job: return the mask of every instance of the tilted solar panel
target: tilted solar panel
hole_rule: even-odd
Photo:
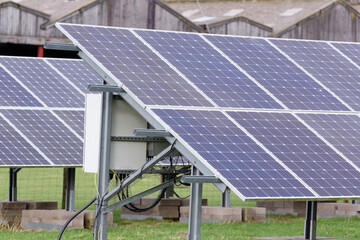
[[[235,66],[231,63],[217,51],[214,49],[199,35],[170,32],[160,32],[139,30],[134,31],[183,74],[220,107],[267,108],[282,108],[279,104]]]
[[[269,40],[277,46],[286,54],[296,62],[334,94],[340,98],[344,104],[347,104],[348,108],[358,111],[360,110],[360,84],[359,82],[360,68],[352,63],[339,52],[326,42],[304,41],[282,40],[273,40]]]
[[[81,166],[82,162],[83,128],[85,93],[88,84],[98,84],[102,82],[96,73],[81,60],[71,60],[18,57],[0,57],[0,113],[1,117],[0,132],[2,145],[0,151],[0,166],[24,167],[29,166]]]
[[[347,133],[351,127],[357,127],[356,111],[360,101],[355,97],[360,76],[358,66],[333,45],[324,42],[279,40],[190,33],[180,33],[69,24],[57,24],[61,31],[73,41],[87,56],[87,61],[95,64],[123,89],[130,95],[129,102],[151,120],[156,121],[159,129],[169,130],[186,150],[184,155],[196,166],[205,168],[217,176],[244,200],[275,199],[325,199],[356,198],[360,197],[360,170],[357,165],[360,159],[355,148],[360,137],[353,133]],[[173,100],[166,103],[156,94],[166,93],[165,96],[180,89],[175,83],[184,82],[187,90],[196,98],[192,102],[186,94],[187,101],[183,102],[180,96],[175,94]],[[334,126],[324,118],[328,114],[351,117],[341,126]],[[326,129],[332,127],[341,133],[326,135]],[[149,66],[152,66],[151,76],[161,75],[161,77],[153,77],[149,81]],[[349,146],[348,142],[350,138],[356,139],[353,146]],[[160,90],[152,88],[152,84],[163,86]],[[135,71],[140,79],[134,77]],[[347,139],[343,145],[341,139]],[[312,118],[319,114],[320,118]]]

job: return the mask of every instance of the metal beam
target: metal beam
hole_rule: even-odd
[[[64,168],[64,187],[65,197],[64,202],[65,202],[64,206],[66,211],[73,211],[75,206],[75,168]]]
[[[111,141],[115,141],[132,142],[167,142],[165,138],[161,137],[145,137],[127,136],[112,136],[111,139]]]
[[[90,65],[90,67],[94,69],[103,79],[105,81],[109,84],[112,85],[118,85],[116,81],[111,78],[106,72],[101,69],[97,63],[96,63],[90,58],[82,51],[79,51],[78,54],[84,61]]]
[[[127,178],[120,184],[117,186],[110,192],[103,197],[106,201],[110,200],[112,197],[116,196],[119,191],[123,188],[124,188],[133,182],[145,172],[159,161],[163,159],[169,153],[173,150],[173,146],[169,146],[151,160],[149,161],[145,164],[141,168],[137,170]]]
[[[22,169],[20,168],[10,168],[9,171],[9,190],[8,197],[9,201],[17,201],[17,173]]]
[[[306,204],[306,214],[304,228],[304,239],[316,240],[316,234],[317,214],[317,201],[307,201]]]
[[[103,93],[102,117],[101,136],[100,159],[99,163],[98,182],[98,189],[99,195],[97,199],[97,217],[94,223],[94,240],[99,240],[97,239],[103,240],[107,239],[107,213],[104,213],[101,211],[104,206],[106,207],[108,203],[107,199],[104,199],[104,197],[107,193],[109,184],[109,176],[110,154],[110,147],[111,143],[110,140],[111,136],[112,112],[112,106],[113,94],[110,92]]]
[[[222,193],[221,200],[221,205],[222,207],[226,207],[229,208],[230,206],[230,189],[228,188],[226,188],[225,192]]]
[[[179,182],[181,177],[178,177],[176,178],[160,184],[154,187],[137,194],[127,198],[123,200],[113,204],[107,207],[104,207],[102,211],[105,213],[105,212],[109,212],[118,208],[122,206],[132,202],[138,199],[153,193],[163,189],[167,187],[171,186],[178,182]]]
[[[187,239],[190,240],[196,240],[201,239],[201,220],[202,210],[202,183],[198,183],[192,182],[194,183],[191,183],[190,195],[189,216],[188,232]],[[201,174],[200,171],[193,166],[192,169],[192,175],[194,176],[198,176]]]
[[[44,44],[44,48],[46,49],[57,50],[69,51],[73,51],[77,52],[81,51],[78,47],[73,44],[69,43],[63,43],[51,42],[47,42]]]
[[[182,175],[181,182],[184,183],[221,183],[221,180],[218,178],[214,176],[192,176],[184,175],[183,177]]]
[[[171,133],[168,132],[164,130],[150,129],[135,129],[133,132],[134,135],[136,136],[140,136],[157,137],[170,137],[172,136]]]
[[[95,85],[90,84],[90,86],[89,84],[87,88],[89,91],[98,92],[126,92],[123,89],[117,86],[111,85]]]

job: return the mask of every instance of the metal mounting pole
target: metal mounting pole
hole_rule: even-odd
[[[308,239],[315,240],[316,238],[316,233],[317,213],[317,201],[307,201],[306,204],[306,214],[304,228],[304,239]]]
[[[107,239],[107,213],[101,210],[108,205],[108,201],[103,198],[108,191],[109,179],[110,152],[111,136],[111,130],[112,108],[112,92],[104,92],[103,95],[102,118],[101,137],[101,143],[100,156],[98,178],[98,191],[100,195],[97,199],[97,216],[94,223],[94,240],[99,240],[97,239],[103,240]]]
[[[17,172],[21,170],[21,168],[10,168],[9,171],[9,201],[17,201]]]
[[[222,192],[221,205],[222,207],[226,207],[229,208],[230,206],[230,189],[228,188],[227,187],[223,193]]]
[[[189,216],[188,233],[187,239],[190,240],[196,240],[201,239],[201,218],[202,212],[201,214],[202,200],[202,183],[191,183],[190,196]],[[192,175],[194,176],[198,176],[201,174],[200,172],[196,167],[192,166]]]
[[[66,211],[73,211],[75,206],[75,168],[64,168],[64,195],[65,193],[64,206]]]

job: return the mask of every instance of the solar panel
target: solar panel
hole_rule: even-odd
[[[103,27],[92,27],[64,25],[64,29],[66,29],[79,44],[84,45],[90,55],[96,58],[99,63],[107,69],[107,72],[116,79],[119,85],[124,84],[125,89],[137,96],[144,104],[151,105],[201,106],[211,106],[213,105],[191,85],[187,82],[136,37],[129,30]],[[108,38],[108,41],[101,41]]]
[[[331,144],[337,149],[358,167],[360,167],[360,120],[359,116],[354,115],[336,114],[299,114],[299,117],[302,119],[316,131],[326,140]]]
[[[304,72],[282,54],[269,44],[266,40],[261,39],[219,36],[204,36],[208,39],[218,48],[223,52],[257,81],[290,109],[321,110],[350,110],[340,102]]]
[[[230,115],[262,144],[268,149],[280,160],[293,171],[316,192],[321,196],[356,196],[360,195],[360,172],[357,170],[346,161],[290,113],[270,113],[236,112],[229,112]]]
[[[84,111],[80,111],[62,110],[55,110],[54,113],[60,117],[64,122],[74,130],[75,130],[78,135],[82,137],[84,134]]]
[[[282,108],[281,106],[250,79],[217,51],[211,47],[207,42],[198,35],[194,34],[188,34],[172,32],[160,32],[140,30],[135,30],[147,43],[157,51],[168,61],[183,74],[220,107],[234,107],[257,108]]]
[[[42,106],[42,104],[35,99],[32,95],[17,82],[16,81],[10,74],[5,71],[5,69],[0,66],[0,106]]]
[[[0,89],[1,139],[0,166],[15,166],[19,167],[34,166],[80,166],[82,162],[82,151],[85,93],[88,84],[98,84],[102,82],[96,73],[81,60],[72,60],[18,57],[0,57]]]
[[[15,130],[10,124],[8,119],[6,119],[3,115],[1,110],[0,113],[0,165],[5,166],[21,166],[25,164],[29,166],[38,165],[51,165],[51,162],[49,162],[27,141],[22,137],[20,133]]]
[[[311,197],[315,196],[305,187],[281,165],[276,161],[248,136],[225,116],[221,112],[213,111],[169,110],[153,109],[154,113],[162,119],[169,127],[206,160],[208,164],[234,187],[232,190],[237,191],[246,198],[287,197],[285,198]]]
[[[326,42],[304,41],[282,40],[283,41],[275,40],[270,40],[314,77],[340,98],[351,108],[357,111],[360,111],[360,85],[359,81],[360,69],[349,61],[331,46]]]
[[[56,165],[81,165],[82,161],[82,145],[83,143],[81,139],[75,137],[73,133],[49,111],[41,110],[3,110],[2,114],[18,129],[44,154]]]
[[[173,135],[187,151],[182,154],[198,167],[205,167],[218,177],[243,200],[276,199],[332,199],[360,197],[360,170],[357,165],[360,159],[356,147],[360,139],[350,128],[357,129],[357,105],[360,101],[354,97],[357,93],[357,82],[360,76],[358,66],[337,49],[325,42],[309,41],[272,40],[256,38],[233,37],[207,34],[179,33],[160,31],[136,30],[108,27],[86,26],[70,24],[56,24],[88,57],[88,60],[95,64],[129,94],[131,103],[140,105],[137,111],[143,111],[143,116],[148,116]],[[183,81],[194,96],[204,97],[205,101],[193,103],[161,102],[159,97],[152,101],[148,100],[156,94],[168,94],[179,88],[172,81]],[[135,79],[131,70],[147,76],[150,60],[151,66],[160,66],[169,76],[165,85],[162,77],[152,78],[151,83],[163,86],[159,91]],[[329,114],[333,118],[340,116],[336,120],[341,127],[329,122],[316,119],[315,123],[307,119],[320,114],[322,118]],[[335,128],[334,133],[325,134],[326,128]],[[249,86],[253,86],[252,90],[255,95],[250,94]],[[127,76],[122,69],[130,69]],[[351,146],[347,141],[355,139]],[[117,69],[111,63],[118,64]],[[340,117],[347,116],[342,121]],[[232,89],[236,94],[232,95]]]
[[[50,107],[61,107],[84,108],[84,97],[74,90],[74,88],[67,82],[53,69],[42,59],[32,58],[0,58],[0,63],[12,73],[18,80],[24,84],[45,104]]]
[[[92,69],[82,60],[60,59],[47,59],[47,62],[53,66],[62,74],[73,84],[74,84],[77,89],[83,93],[91,93],[87,89],[89,84],[102,84],[103,81],[100,79],[98,74]]]

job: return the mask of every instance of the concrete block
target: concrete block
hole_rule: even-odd
[[[265,221],[266,219],[266,209],[264,208],[246,207],[244,207],[242,213],[242,220],[247,222],[258,221]]]
[[[14,202],[4,201],[0,201],[0,212],[4,210],[21,210],[26,209],[26,203],[20,202]]]
[[[189,206],[190,200],[191,199],[188,198],[184,199],[180,199],[180,206]],[[208,204],[208,200],[206,199],[202,199],[202,206],[207,206]]]
[[[84,211],[84,228],[92,229],[94,224],[95,210],[88,210]],[[110,211],[107,215],[107,225],[108,227],[112,227],[113,223],[113,213],[111,212]]]

